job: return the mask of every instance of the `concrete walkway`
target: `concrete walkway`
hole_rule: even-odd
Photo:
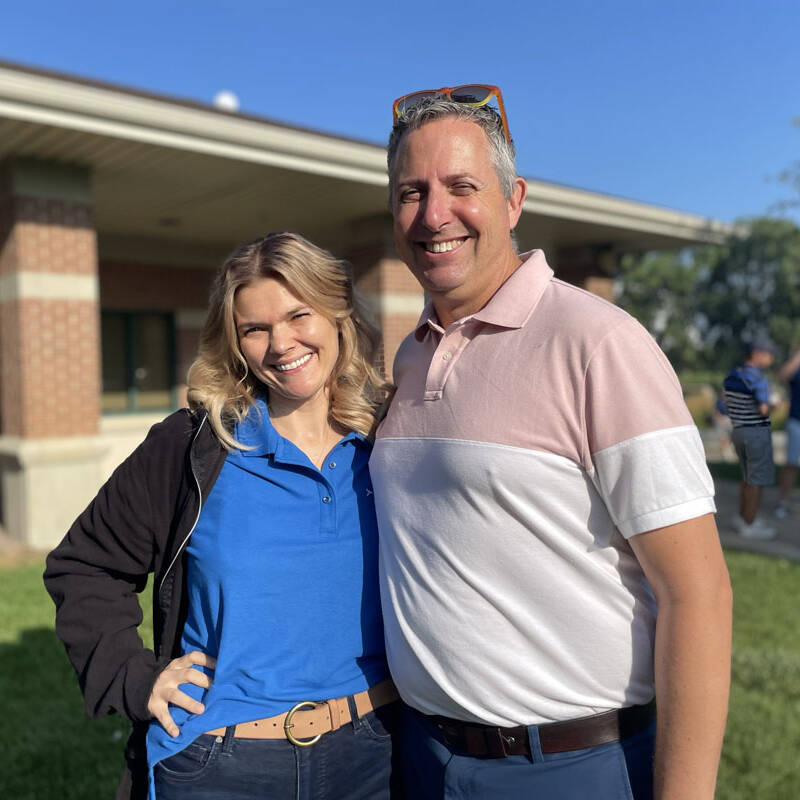
[[[800,562],[800,495],[800,490],[795,490],[790,517],[784,520],[777,520],[771,515],[778,501],[778,492],[776,487],[768,487],[764,489],[759,515],[763,521],[775,527],[777,534],[776,538],[771,540],[758,540],[741,537],[732,528],[731,521],[738,512],[738,501],[739,483],[731,480],[716,480],[717,523],[723,545],[728,548],[755,552],[776,557],[781,557]]]

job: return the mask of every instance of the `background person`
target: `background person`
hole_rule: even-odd
[[[742,473],[740,492],[739,513],[732,519],[732,526],[739,535],[749,538],[766,539],[775,537],[775,530],[757,517],[763,487],[775,484],[775,474],[771,432],[769,383],[763,371],[772,365],[774,358],[774,345],[766,339],[758,339],[747,345],[744,361],[730,372],[723,383],[725,404],[733,427],[731,439],[740,462]]]
[[[781,380],[789,383],[790,391],[790,410],[785,426],[787,439],[786,446],[786,461],[780,472],[779,483],[779,502],[774,513],[777,519],[784,519],[788,517],[790,512],[790,501],[791,493],[796,481],[797,470],[800,463],[800,349],[797,349],[784,365],[780,368],[779,376]]]
[[[158,798],[281,798],[318,790],[335,799],[388,797],[391,744],[382,721],[396,695],[388,678],[378,595],[376,526],[368,469],[369,439],[387,387],[371,367],[378,337],[360,310],[346,265],[295,234],[278,232],[241,247],[223,265],[215,280],[198,356],[189,373],[189,410],[178,411],[153,428],[144,443],[120,466],[49,557],[44,580],[57,605],[56,629],[77,672],[89,714],[97,716],[117,710],[135,725],[127,751],[129,770],[118,796],[141,798],[148,790],[148,762],[152,771],[149,794]],[[154,652],[144,647],[136,629],[143,618],[136,596],[154,572]],[[323,700],[306,706],[286,717],[299,702]]]
[[[416,799],[637,797],[682,800],[712,798],[725,723],[729,677],[731,593],[714,519],[713,487],[700,440],[671,367],[648,333],[624,311],[554,277],[541,250],[518,256],[511,237],[525,201],[526,182],[517,177],[508,126],[486,103],[500,98],[496,86],[473,86],[416,93],[399,99],[387,156],[396,249],[431,299],[394,361],[395,397],[377,436],[371,462],[380,532],[381,589],[389,664],[405,703],[400,747],[407,792]]]

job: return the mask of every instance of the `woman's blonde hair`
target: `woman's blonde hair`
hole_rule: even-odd
[[[329,419],[344,428],[369,436],[373,433],[377,417],[388,396],[390,386],[372,366],[380,341],[379,331],[368,319],[363,302],[354,290],[350,265],[293,232],[270,233],[238,248],[223,264],[212,285],[207,316],[201,335],[197,357],[188,372],[188,401],[191,408],[204,408],[216,434],[227,449],[244,447],[233,437],[233,425],[247,415],[257,396],[265,392],[265,387],[250,371],[239,345],[234,315],[234,303],[237,290],[262,278],[274,278],[282,281],[292,293],[335,324],[339,332],[339,354],[329,380],[330,402]]]

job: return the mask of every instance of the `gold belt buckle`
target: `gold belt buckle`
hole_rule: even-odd
[[[321,704],[311,701],[302,701],[294,706],[287,714],[283,726],[285,735],[288,741],[297,746],[302,747],[307,747],[316,743],[321,738],[322,733],[318,734],[309,740],[300,740],[294,737],[291,732],[293,725],[291,721],[294,714],[301,709],[308,708],[312,710],[318,707]]]

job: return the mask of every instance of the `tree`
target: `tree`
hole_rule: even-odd
[[[757,218],[745,223],[747,232],[733,234],[724,245],[699,247],[678,253],[652,253],[624,259],[621,268],[619,302],[650,330],[678,371],[692,369],[727,370],[740,356],[743,342],[760,335],[769,335],[784,353],[800,345],[800,227],[789,219]]]
[[[652,252],[637,256],[629,255],[622,259],[617,299],[620,305],[640,321],[651,333],[676,369],[688,369],[703,368],[702,346],[695,320],[695,293],[697,289],[699,272],[692,249],[679,252]]]
[[[699,278],[696,300],[703,318],[706,359],[716,358],[723,368],[735,360],[741,349],[741,342],[767,333],[784,353],[800,343],[800,228],[789,219],[760,218],[750,222],[747,236],[734,236],[720,248],[704,248],[698,252]]]

